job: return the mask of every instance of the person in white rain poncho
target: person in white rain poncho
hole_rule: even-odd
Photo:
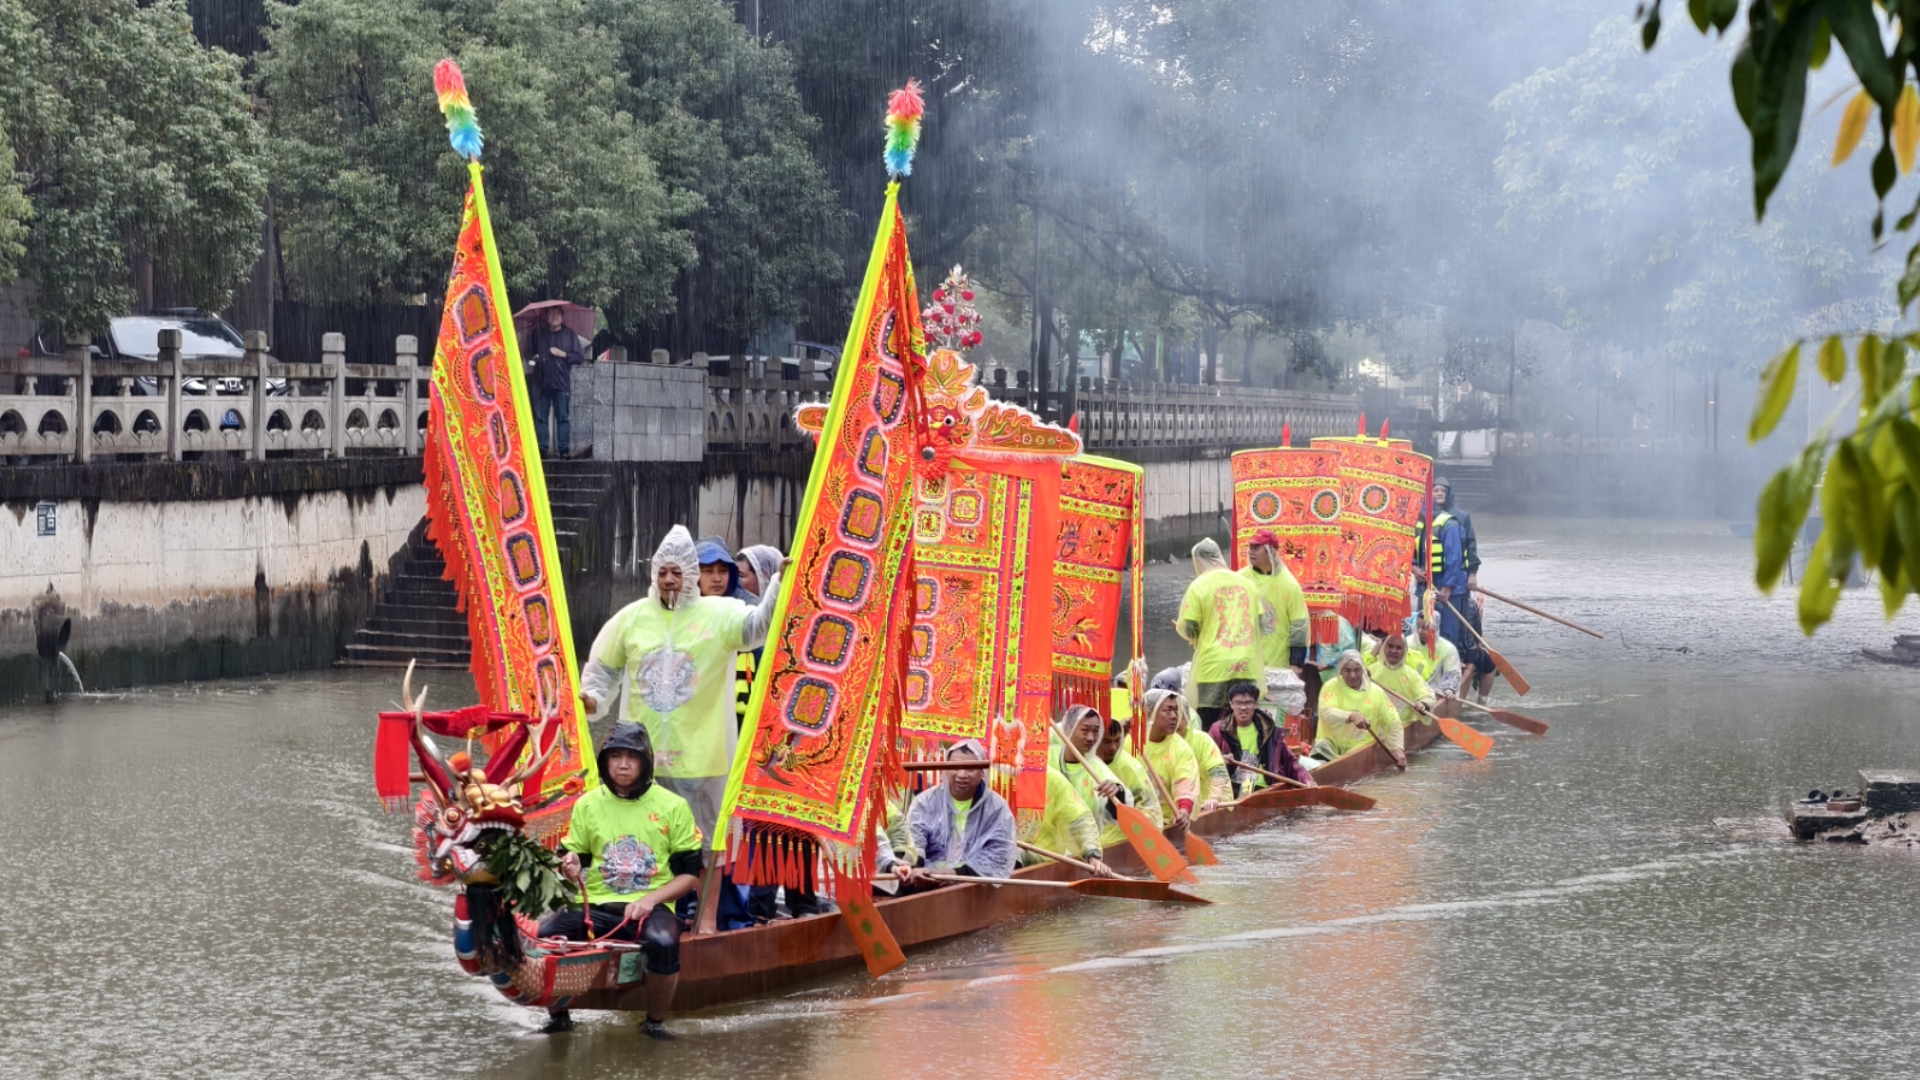
[[[777,572],[754,606],[730,597],[702,597],[698,590],[699,564],[693,539],[684,527],[676,525],[665,536],[651,560],[652,583],[648,596],[618,611],[597,635],[582,674],[582,695],[588,711],[597,717],[624,688],[623,719],[644,725],[653,744],[657,783],[688,801],[703,836],[712,837],[737,741],[733,702],[735,654],[764,644],[778,593]]]

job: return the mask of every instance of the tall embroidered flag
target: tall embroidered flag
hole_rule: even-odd
[[[1247,565],[1251,538],[1258,532],[1272,530],[1280,540],[1280,554],[1302,588],[1310,613],[1311,641],[1317,644],[1336,641],[1349,544],[1341,529],[1342,495],[1337,451],[1316,445],[1312,448],[1272,448],[1236,452],[1231,459],[1234,488],[1232,560],[1236,568]]]
[[[1109,683],[1122,608],[1123,576],[1135,557],[1136,540],[1142,539],[1143,469],[1131,463],[1083,454],[1064,464],[1053,592],[1052,640],[1054,713],[1058,715],[1071,705],[1082,704],[1105,710],[1109,703]],[[1132,606],[1137,609],[1141,599],[1135,589]],[[1136,618],[1131,632],[1140,633]]]
[[[876,788],[901,783],[897,768],[883,769],[875,784],[875,763],[889,760],[897,731],[911,617],[911,518],[923,360],[924,342],[896,181],[890,186],[828,408],[817,417],[821,432],[786,574],[727,789],[722,820],[742,819],[771,827],[755,831],[756,844],[778,843],[782,831],[820,840],[830,871],[862,879],[877,812]],[[730,848],[727,828],[712,838],[716,851]],[[799,882],[791,867],[775,876]]]
[[[1410,441],[1358,436],[1314,438],[1312,447],[1337,452],[1341,500],[1340,527],[1347,546],[1346,564],[1342,574],[1342,613],[1357,629],[1396,629],[1412,610],[1410,584],[1417,527],[1424,509],[1433,473],[1432,459],[1413,451]]]
[[[908,646],[902,738],[914,756],[933,756],[947,743],[980,738],[990,751],[993,782],[1024,826],[1036,826],[1044,809],[1054,570],[1051,538],[1057,536],[1062,462],[1079,449],[1078,436],[1012,405],[994,401],[975,383],[976,369],[948,344],[928,356],[918,398],[927,423],[923,458],[916,470],[913,547],[913,624]],[[797,427],[817,434],[826,415],[819,406],[804,406],[796,414]],[[929,308],[923,318],[953,322],[953,313]],[[964,278],[957,267],[935,302]],[[949,343],[965,331],[938,334]]]
[[[556,718],[545,745],[561,744],[529,792],[528,831],[554,842],[567,826],[572,800],[598,779],[582,750],[591,742],[584,712],[578,707],[575,656],[541,461],[535,440],[518,348],[488,213],[479,162],[480,134],[458,67],[443,59],[434,74],[455,149],[468,159],[470,181],[433,359],[428,430],[424,452],[428,533],[440,550],[467,616],[472,647],[471,669],[481,703],[492,710]]]

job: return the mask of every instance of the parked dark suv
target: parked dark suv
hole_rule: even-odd
[[[96,358],[123,361],[159,362],[158,336],[162,329],[177,329],[182,333],[181,359],[240,361],[246,355],[242,335],[222,318],[192,309],[167,309],[112,318],[106,332],[93,335],[88,347]],[[192,395],[244,393],[246,384],[238,378],[217,378],[211,388],[205,378],[194,377],[182,380],[181,393]],[[61,356],[65,346],[60,336],[44,329],[36,333],[32,350],[38,355]],[[136,377],[130,390],[135,396],[159,394],[159,383],[155,377]],[[92,391],[107,396],[118,392],[110,378],[96,378]],[[267,393],[274,397],[288,392],[284,379],[268,379]],[[229,409],[220,427],[239,427],[239,413]]]

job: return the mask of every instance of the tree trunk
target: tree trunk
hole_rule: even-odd
[[[1052,304],[1043,297],[1037,309],[1039,318],[1038,335],[1038,349],[1036,359],[1034,412],[1044,420],[1048,417],[1049,390],[1052,386],[1051,355],[1053,312]]]
[[[1254,350],[1255,338],[1253,331],[1250,327],[1245,334],[1245,345],[1243,354],[1242,373],[1242,386],[1252,387],[1254,383],[1253,376],[1252,359]]]
[[[1209,326],[1203,333],[1203,343],[1206,359],[1203,381],[1206,385],[1217,385],[1218,347],[1222,334],[1220,328]]]

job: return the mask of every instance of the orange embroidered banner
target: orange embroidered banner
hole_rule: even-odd
[[[1280,554],[1302,588],[1310,613],[1311,639],[1315,644],[1336,641],[1349,545],[1341,526],[1342,495],[1337,451],[1316,445],[1312,448],[1278,448],[1240,451],[1231,456],[1234,490],[1232,562],[1236,568],[1247,565],[1252,536],[1270,529],[1280,541]]]
[[[528,814],[528,832],[550,841],[565,831],[573,797],[598,781],[582,750],[591,743],[584,713],[578,708],[575,655],[541,461],[535,441],[521,363],[488,216],[480,166],[470,162],[470,184],[435,348],[424,464],[428,501],[428,534],[440,549],[467,615],[472,646],[471,669],[481,703],[493,710],[556,718],[540,751],[557,739],[562,745],[546,766]]]
[[[1063,471],[1053,593],[1052,637],[1054,713],[1058,715],[1071,705],[1082,704],[1105,711],[1110,707],[1109,685],[1123,597],[1123,576],[1135,557],[1136,541],[1141,540],[1144,469],[1128,462],[1084,455],[1068,460]]]
[[[812,413],[821,434],[773,624],[756,680],[726,796],[726,815],[816,837],[832,871],[859,877],[879,804],[878,789],[900,781],[896,769],[874,776],[876,762],[890,758],[899,723],[911,613],[911,525],[923,343],[911,264],[895,183],[891,184],[828,409]],[[717,829],[713,847],[726,850],[728,829]]]
[[[1340,527],[1346,543],[1346,559],[1342,574],[1342,614],[1358,629],[1372,631],[1396,630],[1412,610],[1410,589],[1416,533],[1433,475],[1433,460],[1412,450],[1411,442],[1363,437],[1314,438],[1312,447],[1337,452],[1341,500]]]

